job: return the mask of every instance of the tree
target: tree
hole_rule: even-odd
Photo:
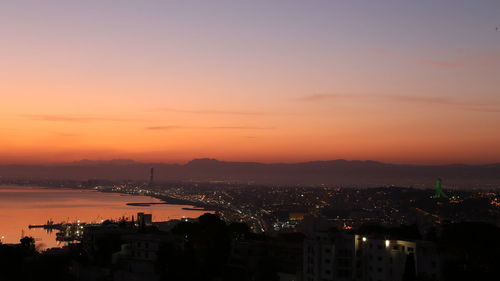
[[[27,249],[35,249],[35,241],[33,237],[30,237],[26,236],[20,239],[21,246]]]

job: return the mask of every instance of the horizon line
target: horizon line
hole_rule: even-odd
[[[500,164],[500,160],[494,162],[478,163],[451,162],[437,163],[422,163],[398,162],[387,162],[369,159],[365,160],[355,159],[348,159],[340,158],[325,160],[286,161],[275,161],[271,162],[265,161],[247,161],[227,160],[223,160],[215,158],[205,157],[198,158],[192,158],[191,160],[174,162],[176,161],[169,162],[164,160],[162,161],[143,161],[130,158],[93,159],[84,158],[79,160],[55,162],[39,162],[31,163],[27,162],[21,163],[0,163],[0,166],[14,166],[18,165],[25,166],[52,166],[74,164],[87,161],[90,162],[102,162],[125,161],[135,164],[179,165],[181,166],[186,165],[195,160],[214,160],[218,162],[231,163],[254,163],[267,165],[280,164],[288,164],[288,165],[319,162],[332,162],[336,161],[355,162],[371,162],[380,164],[391,165],[422,166],[452,166],[456,165],[471,166],[484,166]]]

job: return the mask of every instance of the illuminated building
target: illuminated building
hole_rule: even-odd
[[[140,212],[141,213],[137,213],[137,221],[139,228],[143,228],[148,226],[152,226],[152,214],[147,214]]]
[[[444,192],[442,188],[442,181],[440,178],[436,180],[435,189],[435,194],[431,197],[434,198],[445,198],[447,199],[448,197]]]
[[[336,233],[316,233],[313,238],[304,241],[304,281],[325,281],[334,280],[345,281],[349,280],[364,281],[401,281],[406,273],[428,278],[425,280],[441,280],[438,254],[435,246],[432,242],[424,241],[412,241],[387,239],[377,236],[376,237],[355,235],[338,232]]]

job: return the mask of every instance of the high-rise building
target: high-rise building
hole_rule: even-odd
[[[339,232],[321,232],[314,234],[312,238],[305,240],[303,253],[303,263],[304,281],[322,281],[337,280],[339,281],[362,280],[354,277],[359,276],[361,279],[361,268],[357,265],[355,236]]]
[[[139,227],[139,228],[143,228],[148,226],[152,226],[152,214],[147,214],[140,212],[141,213],[137,213],[137,223]]]
[[[420,276],[429,280],[441,280],[438,255],[436,247],[432,242],[385,239],[380,237],[363,236],[337,232],[333,233],[318,233],[312,238],[306,240],[304,244],[304,276],[303,281],[346,281],[350,280],[363,281],[398,281],[405,280],[409,276]]]

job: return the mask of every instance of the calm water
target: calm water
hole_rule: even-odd
[[[106,219],[116,219],[123,216],[130,217],[138,212],[153,213],[153,221],[163,221],[171,219],[178,219],[184,217],[194,218],[200,216],[204,211],[183,210],[182,208],[191,206],[161,204],[144,207],[140,206],[128,206],[127,203],[162,202],[158,199],[144,196],[127,195],[115,193],[106,193],[84,190],[43,189],[38,187],[5,186],[0,186],[0,237],[3,243],[18,243],[21,235],[34,237],[42,247],[54,247],[63,245],[55,240],[56,236],[55,232],[49,233],[42,229],[28,229],[29,224],[44,224],[50,219],[57,223],[64,221],[73,222],[79,220],[83,222],[99,222]]]

